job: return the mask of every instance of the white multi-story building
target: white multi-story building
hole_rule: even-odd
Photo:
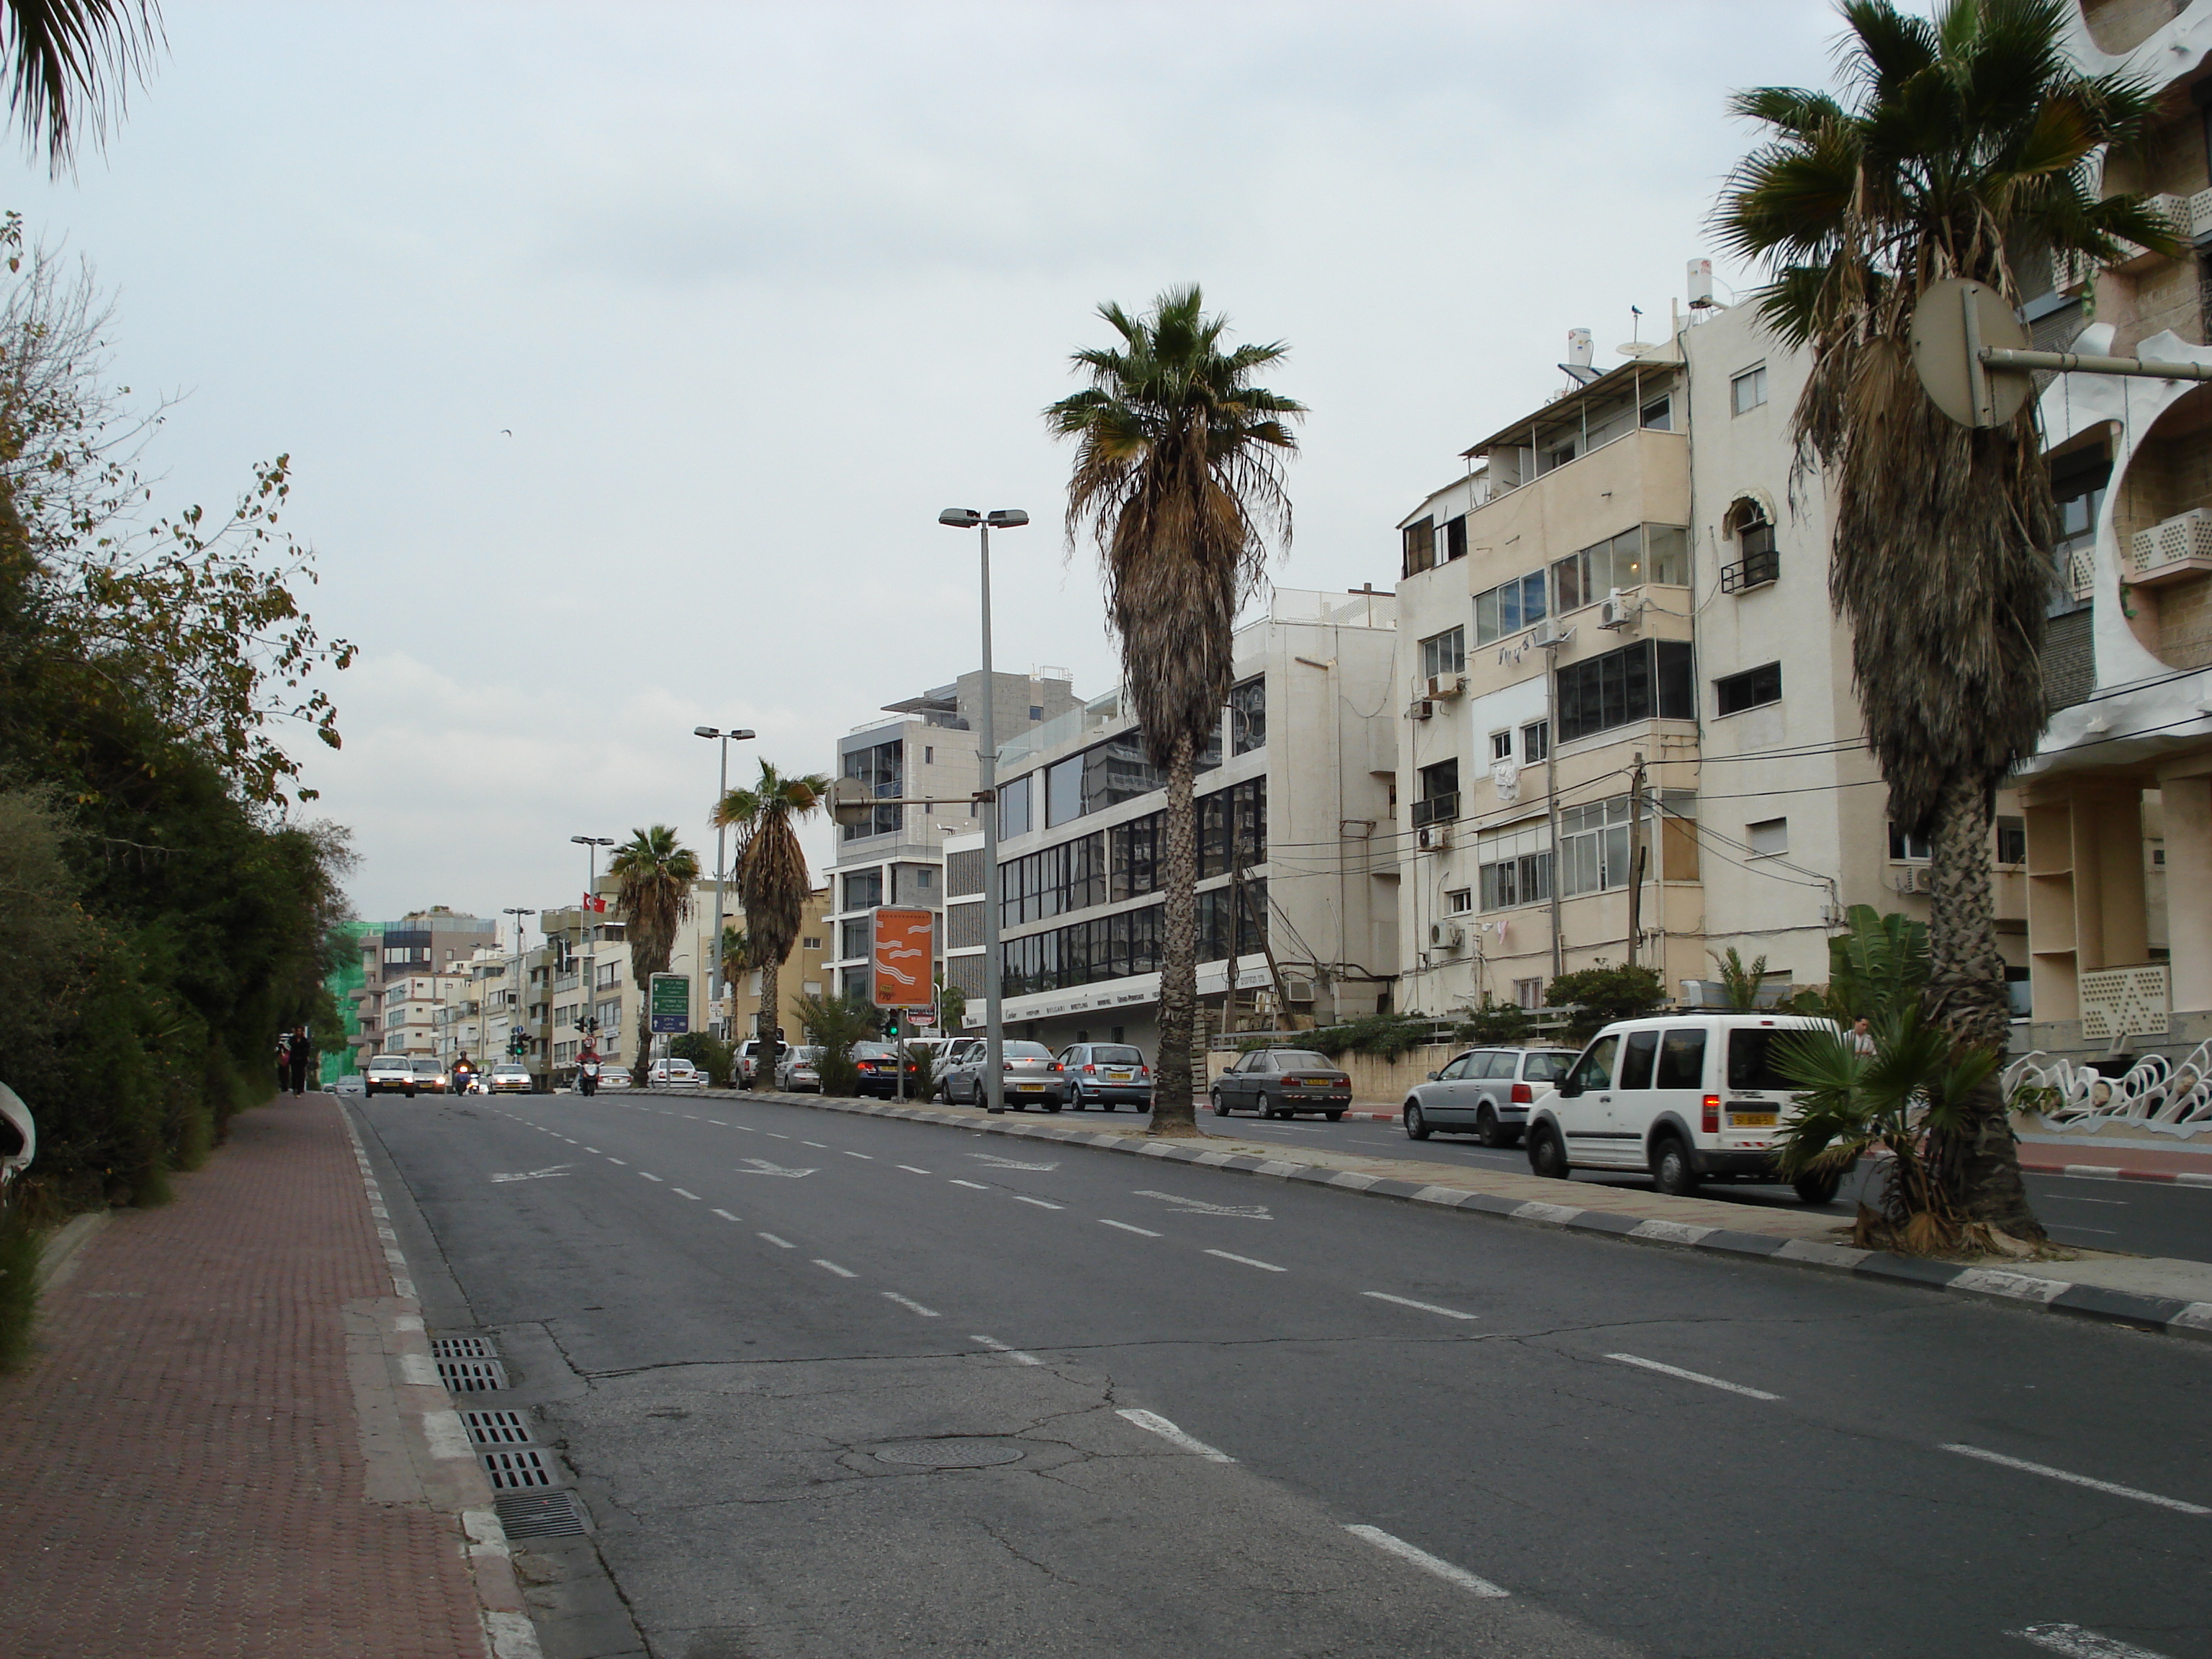
[[[1212,1030],[1247,1015],[1350,1018],[1389,1006],[1397,940],[1398,858],[1395,837],[1394,599],[1373,591],[1337,595],[1276,589],[1264,614],[1236,631],[1234,690],[1198,779],[1201,1007]],[[1157,1048],[1164,772],[1154,766],[1121,696],[1109,693],[1000,748],[1000,893],[1004,1013],[1010,1036],[1054,1044],[1095,1038]],[[981,833],[946,842],[946,978],[966,994],[969,1028],[984,1022]]]

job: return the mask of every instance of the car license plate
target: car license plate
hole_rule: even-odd
[[[1770,1112],[1731,1112],[1730,1116],[1731,1126],[1736,1127],[1771,1127],[1776,1124],[1777,1113]]]
[[[1126,1082],[1131,1080],[1132,1073],[1125,1069],[1108,1072],[1108,1080],[1115,1082]]]
[[[1044,1086],[1042,1083],[1023,1083],[1017,1085],[1018,1091],[1025,1092],[1042,1092]]]

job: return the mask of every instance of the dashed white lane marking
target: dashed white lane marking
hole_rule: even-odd
[[[720,1120],[703,1120],[706,1121],[717,1127],[731,1127]]]
[[[844,1155],[849,1156],[866,1160],[872,1161],[872,1156],[851,1151],[845,1151]]]
[[[859,1275],[854,1272],[826,1259],[814,1258],[813,1264],[823,1267],[842,1278],[848,1279],[856,1279]]]
[[[672,1188],[672,1192],[676,1194],[695,1201],[703,1201],[699,1200],[699,1195],[680,1188]]]
[[[913,1173],[927,1176],[933,1172],[913,1166],[901,1164],[896,1166],[900,1170]]]
[[[729,1221],[735,1222],[742,1219],[722,1209],[714,1207],[712,1212]]]
[[[1288,1271],[1284,1267],[1255,1259],[1214,1249],[1207,1249],[1204,1253],[1257,1268],[1277,1273]]]
[[[1066,1206],[1039,1199],[1015,1194],[1015,1200],[1052,1210],[1063,1210]]]
[[[884,1297],[898,1304],[921,1316],[933,1318],[942,1316],[935,1310],[932,1310],[895,1291],[884,1291],[880,1293]]]
[[[1457,1320],[1468,1321],[1478,1319],[1479,1316],[1388,1293],[1368,1291],[1361,1293],[1366,1297],[1407,1308],[1431,1313]]]
[[[802,1139],[801,1144],[813,1148],[827,1150],[826,1143],[817,1143]]]
[[[607,1154],[609,1162],[624,1167],[628,1167],[626,1161]]]
[[[1188,1452],[1209,1461],[1231,1464],[1237,1461],[1231,1455],[1190,1436],[1168,1419],[1151,1412],[1136,1408],[1121,1408],[1117,1414],[1134,1425],[1164,1438]]]
[[[976,1190],[990,1190],[987,1184],[959,1178],[950,1178],[950,1184],[954,1184]]]
[[[2008,1633],[2070,1659],[2165,1659],[2163,1656],[2114,1639],[2072,1624],[2045,1624],[2028,1627]]]
[[[2135,1488],[2107,1482],[2042,1464],[2018,1459],[1965,1444],[1942,1443],[1941,1449],[2013,1469],[2034,1474],[2111,1495],[2123,1497],[2191,1515],[2203,1516],[2212,1515],[2212,1509]]]
[[[1145,1237],[1156,1238],[1163,1237],[1161,1233],[1127,1224],[1107,1218],[1100,1218],[1100,1224]]]
[[[593,1155],[600,1155],[599,1149],[586,1146],[582,1149]]]
[[[1761,1401],[1778,1401],[1780,1395],[1626,1353],[1613,1353],[1604,1356],[1608,1359]]]
[[[791,1139],[788,1136],[773,1132],[763,1132],[769,1134],[770,1138],[787,1139]]]
[[[2130,1206],[2131,1200],[2116,1200],[2062,1194],[2047,1194],[2039,1195],[2048,1201],[2065,1201],[2087,1203],[2094,1205],[2118,1206]],[[2058,1626],[2037,1628],[2063,1628]]]
[[[783,1249],[795,1249],[795,1245],[790,1242],[770,1233],[763,1231],[757,1235],[773,1244]]]
[[[757,1132],[753,1126],[734,1125],[727,1125],[726,1127],[732,1127],[742,1132],[750,1133]]]
[[[641,1170],[637,1172],[644,1178],[657,1182],[663,1182],[663,1178],[650,1172]]]
[[[1042,1365],[1043,1362],[1035,1355],[1018,1350],[986,1335],[972,1334],[969,1340],[1022,1364],[1034,1366]]]
[[[1348,1525],[1345,1529],[1380,1549],[1474,1595],[1483,1597],[1501,1598],[1509,1596],[1510,1592],[1455,1565],[1444,1560],[1378,1528],[1364,1525]]]

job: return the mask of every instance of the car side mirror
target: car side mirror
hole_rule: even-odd
[[[1584,1091],[1579,1082],[1571,1079],[1561,1080],[1557,1086],[1557,1092],[1563,1097],[1578,1097]]]
[[[1434,1081],[1441,1080],[1441,1073],[1437,1071],[1431,1071],[1426,1073],[1426,1080]]]

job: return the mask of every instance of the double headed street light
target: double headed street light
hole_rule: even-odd
[[[722,941],[725,924],[725,868],[726,827],[718,822],[715,868],[715,912],[709,985],[709,1013],[711,1018],[712,1001],[720,997],[723,972]],[[724,729],[703,726],[694,728],[694,736],[720,741],[720,785],[716,799],[716,817],[720,817],[721,805],[727,796],[727,744],[732,740],[751,740],[756,735],[753,730],[740,728]]]
[[[590,926],[582,920],[586,911],[580,906],[580,945],[583,951],[582,974],[585,988],[585,998],[579,1018],[586,1040],[593,1034],[596,992],[595,957],[590,947],[594,941]],[[596,896],[596,859],[599,848],[615,846],[615,839],[572,835],[571,842],[585,846],[587,850],[587,885],[585,890],[587,901]]]

